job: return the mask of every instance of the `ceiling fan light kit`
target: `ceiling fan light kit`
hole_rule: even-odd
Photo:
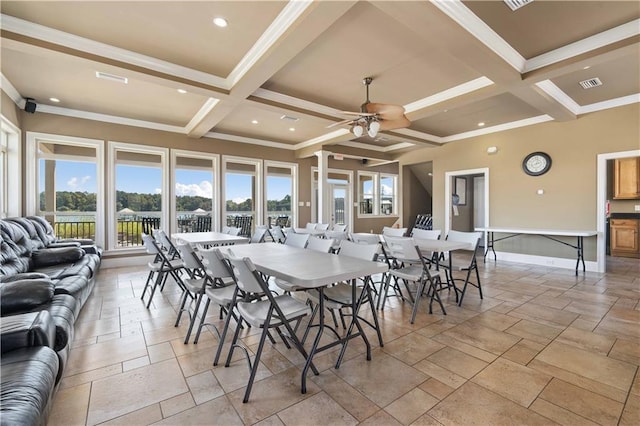
[[[342,111],[342,114],[357,116],[357,118],[344,120],[340,122],[334,123],[327,127],[331,127],[345,124],[351,126],[351,132],[357,137],[361,137],[366,129],[368,137],[375,138],[381,130],[390,130],[408,127],[411,123],[405,115],[404,107],[397,105],[370,102],[369,97],[369,86],[374,79],[371,77],[366,77],[362,80],[366,88],[366,100],[361,106],[361,112],[356,112]]]

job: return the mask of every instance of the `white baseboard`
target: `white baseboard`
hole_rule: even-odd
[[[144,266],[154,258],[149,255],[131,255],[133,256],[117,257],[103,257],[101,263],[101,267],[106,269],[111,268],[123,267],[138,266]]]
[[[552,257],[533,255],[496,251],[497,262],[505,261],[544,266],[554,267],[575,270],[577,259],[573,259]],[[586,271],[593,272],[598,272],[598,264],[594,261],[585,261]],[[487,255],[487,262],[493,261],[493,253],[490,251]],[[580,264],[579,271],[582,271],[582,264]]]

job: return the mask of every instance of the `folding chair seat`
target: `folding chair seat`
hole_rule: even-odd
[[[228,260],[233,270],[233,274],[237,285],[232,306],[236,306],[241,319],[251,325],[262,329],[260,340],[252,363],[246,349],[238,344],[240,326],[236,328],[229,352],[224,366],[229,367],[235,348],[242,348],[246,354],[250,369],[250,375],[243,399],[244,403],[248,402],[253,384],[269,329],[275,329],[287,347],[290,348],[288,341],[291,341],[298,350],[306,359],[308,355],[295,333],[292,323],[298,324],[302,318],[310,314],[310,309],[306,304],[286,295],[274,296],[266,283],[249,258],[238,258],[229,250]],[[245,301],[237,296],[239,291],[243,291],[247,296],[252,294],[262,296],[263,300]],[[319,374],[313,363],[311,367],[315,375]],[[224,340],[220,341],[219,349],[223,346]],[[286,328],[286,335],[282,332],[282,327]]]
[[[147,253],[154,256],[154,260],[148,263],[149,273],[141,297],[143,301],[147,288],[151,287],[151,292],[146,307],[149,308],[154,295],[158,288],[163,289],[169,275],[171,275],[183,292],[187,290],[180,276],[184,268],[182,259],[169,259],[164,251],[159,247],[154,238],[146,234],[142,234],[142,239]]]
[[[439,266],[443,268],[448,272],[448,278],[453,282],[457,281],[464,282],[457,305],[461,306],[467,287],[470,284],[479,290],[480,299],[483,299],[480,277],[477,265],[476,254],[482,236],[482,232],[465,232],[450,230],[447,236],[446,240],[451,241],[463,242],[468,244],[467,249],[456,250],[450,253],[451,259],[442,259]],[[459,272],[463,274],[465,278],[456,278],[453,272]],[[476,279],[475,283],[471,281],[471,274],[475,272]]]
[[[353,308],[353,300],[352,283],[338,283],[324,290],[324,296],[325,298],[324,307],[330,310],[337,310],[340,315],[343,327],[347,329],[344,319],[345,316],[355,316],[366,323],[376,331],[380,346],[384,346],[376,310],[374,305],[371,287],[372,280],[370,276],[361,277],[363,285],[356,288],[356,310],[345,315],[343,308]],[[345,240],[341,244],[338,256],[347,256],[371,261],[375,260],[379,251],[379,244],[360,244]],[[305,341],[314,319],[318,312],[319,306],[319,292],[315,290],[307,291],[307,296],[315,305],[310,322],[302,341]],[[371,309],[371,313],[373,318],[373,323],[359,315],[359,310],[363,303],[368,303]],[[340,363],[347,345],[343,346],[336,365]],[[349,327],[348,334],[353,326],[353,321]]]
[[[439,304],[443,312],[446,316],[446,311],[439,296],[438,287],[442,285],[442,270],[430,271],[424,257],[415,241],[409,237],[386,237],[387,244],[390,252],[400,267],[389,272],[383,293],[382,306],[383,309],[386,299],[386,294],[390,283],[391,277],[396,277],[404,282],[408,291],[409,291],[408,281],[416,284],[415,296],[413,298],[413,305],[412,314],[410,322],[414,323],[419,303],[422,296],[425,291],[427,296],[430,297],[429,308],[429,313],[432,313],[432,305],[434,298]]]

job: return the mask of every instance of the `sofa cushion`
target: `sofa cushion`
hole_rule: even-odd
[[[55,289],[54,284],[49,278],[37,278],[35,279],[28,279],[14,280],[0,283],[0,315],[3,316],[24,312],[30,312],[40,307],[44,304],[50,302],[53,297]]]
[[[50,314],[46,311],[39,311],[23,314],[3,317],[1,325],[1,350],[4,358],[4,353],[21,348],[36,346],[48,346],[53,348],[55,344],[56,330],[55,322]]]
[[[27,246],[31,247],[22,229],[17,225],[4,220],[0,220],[0,275],[14,275],[19,273],[28,272],[30,268],[30,257],[31,251]],[[17,238],[18,243],[12,239]]]
[[[33,264],[35,269],[42,267],[75,262],[83,257],[86,253],[79,247],[61,247],[59,248],[50,248],[38,249],[32,253]]]
[[[0,387],[0,425],[44,425],[46,422],[59,368],[58,356],[51,348],[44,346],[13,350],[2,355],[1,362],[2,373]]]

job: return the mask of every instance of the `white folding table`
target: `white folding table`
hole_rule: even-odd
[[[487,246],[484,253],[484,261],[490,249],[493,253],[495,262],[497,258],[494,248],[494,242],[524,234],[531,235],[538,235],[565,245],[571,247],[577,251],[577,259],[575,271],[576,277],[578,274],[578,269],[581,262],[584,273],[586,270],[584,259],[584,237],[590,237],[598,235],[596,231],[570,230],[531,229],[529,228],[509,228],[487,227],[479,227],[474,230],[488,233]],[[577,241],[575,245],[566,242],[554,237],[561,237],[559,236],[570,237],[576,237]],[[494,233],[498,233],[511,234],[499,238],[495,238]]]
[[[175,233],[170,236],[177,241],[182,241],[190,244],[194,246],[198,244],[205,245],[218,245],[241,244],[249,242],[249,238],[217,232],[194,232],[190,233]]]
[[[379,273],[385,273],[389,267],[383,263],[325,253],[274,243],[260,243],[234,246],[225,248],[238,257],[246,257],[250,258],[257,270],[265,274],[283,279],[301,288],[318,290],[320,294],[319,299],[319,305],[320,319],[319,330],[314,341],[302,372],[302,380],[301,389],[302,393],[306,393],[306,376],[315,353],[325,350],[337,345],[343,345],[341,353],[336,364],[337,369],[349,339],[361,336],[367,348],[367,360],[371,360],[371,348],[367,338],[355,314],[360,303],[356,290],[355,279]],[[358,333],[349,333],[342,338],[321,347],[317,347],[324,329],[324,287],[336,282],[352,280],[352,292],[353,310],[352,321],[349,330],[354,326],[358,328]]]

